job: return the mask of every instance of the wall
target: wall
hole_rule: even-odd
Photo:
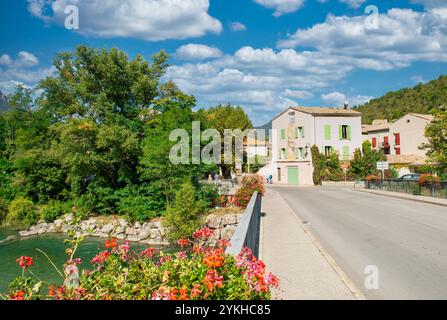
[[[390,134],[391,154],[395,154],[394,149],[394,133],[400,133],[400,142],[401,154],[406,155],[414,155],[425,156],[426,150],[420,150],[418,147],[427,142],[427,140],[424,135],[425,128],[429,123],[431,121],[409,114],[395,122],[390,126]]]

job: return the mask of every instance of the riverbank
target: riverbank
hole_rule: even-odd
[[[140,243],[153,246],[168,246],[170,244],[166,237],[167,229],[163,226],[161,217],[156,219],[142,223],[138,222],[130,223],[121,217],[113,216],[105,216],[91,217],[78,223],[74,223],[74,217],[71,213],[51,223],[41,221],[27,230],[19,231],[18,236],[22,239],[37,235],[50,234],[65,234],[72,232],[77,236],[104,238],[116,238],[120,240]],[[215,242],[221,239],[230,240],[235,231],[242,214],[243,213],[236,209],[232,212],[228,212],[228,210],[216,211],[207,216],[205,220],[205,225],[213,230],[214,234],[210,241]]]

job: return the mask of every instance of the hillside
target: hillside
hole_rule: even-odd
[[[431,110],[442,105],[447,105],[447,76],[442,76],[437,79],[431,81],[425,84],[420,84],[412,88],[406,88],[396,91],[387,93],[382,97],[375,99],[361,106],[354,108],[362,113],[362,122],[369,125],[375,119],[383,119],[394,120],[399,118],[408,113],[430,113]]]

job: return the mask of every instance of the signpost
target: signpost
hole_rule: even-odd
[[[384,175],[385,170],[389,170],[389,162],[385,161],[386,162],[377,162],[377,170],[380,170],[382,173],[382,183],[383,185]]]

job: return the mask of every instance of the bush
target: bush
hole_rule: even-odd
[[[198,190],[197,193],[197,200],[202,201],[206,208],[209,208],[214,207],[220,203],[220,197],[219,192],[217,187],[213,185],[201,185]]]
[[[418,182],[420,186],[422,186],[426,185],[426,183],[434,184],[436,186],[440,186],[441,182],[441,181],[440,177],[429,174],[422,174],[419,178]]]
[[[41,206],[40,210],[41,218],[45,220],[46,222],[50,223],[54,221],[60,217],[63,216],[64,212],[64,206],[61,202],[53,200],[49,201],[46,205],[42,206]]]
[[[234,202],[237,207],[242,208],[246,208],[254,192],[258,192],[259,194],[264,195],[265,191],[264,186],[264,180],[261,176],[257,175],[251,175],[247,176],[244,176],[241,183],[241,188],[236,191]]]
[[[126,243],[120,245],[115,241],[106,241],[106,249],[93,258],[90,262],[95,268],[91,271],[77,269],[82,262],[78,259],[70,259],[65,265],[65,271],[70,270],[69,276],[62,286],[48,285],[48,294],[42,294],[44,281],[37,282],[33,279],[25,276],[33,264],[33,258],[23,256],[17,260],[23,270],[22,276],[15,279],[10,284],[9,299],[20,300],[40,300],[45,299],[68,300],[229,300],[267,300],[271,298],[271,289],[280,287],[276,276],[266,272],[266,265],[254,256],[250,250],[246,248],[236,256],[225,254],[225,249],[231,244],[227,241],[221,240],[214,246],[203,245],[212,234],[211,229],[205,228],[192,233],[193,242],[186,239],[178,241],[182,251],[176,253],[168,254],[149,248],[137,253]]]
[[[8,212],[8,207],[5,200],[1,198],[0,199],[0,224],[2,223],[6,216]]]
[[[181,188],[177,191],[173,205],[168,207],[164,221],[164,224],[168,229],[167,239],[172,240],[176,240],[190,236],[202,223],[202,215],[205,209],[205,206],[203,202],[198,200],[196,196],[196,192],[193,186],[190,182],[182,184]]]
[[[26,198],[22,197],[18,197],[11,202],[8,208],[8,213],[6,217],[6,221],[8,225],[12,226],[23,227],[28,227],[31,225],[36,223],[39,219],[39,215],[35,207],[34,203],[30,200]]]
[[[242,187],[236,191],[234,202],[237,207],[244,209],[246,208],[254,192],[253,190],[248,188]]]

